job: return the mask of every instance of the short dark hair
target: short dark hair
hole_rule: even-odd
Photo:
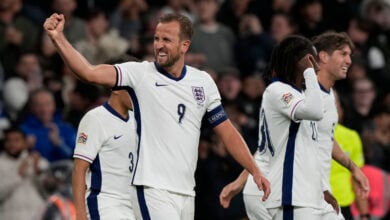
[[[3,130],[4,137],[5,136],[6,136],[11,133],[18,133],[22,135],[24,139],[25,137],[26,139],[26,134],[17,126],[14,125],[8,128]]]
[[[295,35],[291,35],[282,40],[273,50],[270,61],[269,66],[269,71],[274,72],[275,76],[279,78],[283,82],[288,83],[294,83],[297,76],[297,64],[299,60],[303,58],[307,54],[311,54],[316,57],[315,49],[311,41],[303,36]]]
[[[350,47],[353,51],[355,47],[352,41],[347,34],[348,33],[342,32],[328,31],[313,37],[312,41],[314,45],[318,52],[323,51],[328,52],[326,53],[331,54],[336,50],[340,49],[346,45]]]
[[[180,31],[179,36],[180,34],[180,39],[186,39],[190,40],[193,34],[193,28],[192,23],[189,18],[183,15],[175,13],[169,13],[161,16],[159,20],[160,23],[167,23],[175,21],[179,23],[180,27]]]

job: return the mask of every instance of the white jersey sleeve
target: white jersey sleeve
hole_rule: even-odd
[[[270,99],[269,98],[270,105],[272,109],[276,112],[280,112],[283,115],[294,121],[298,122],[300,120],[295,120],[294,117],[295,111],[297,110],[297,106],[304,100],[304,95],[303,97],[302,92],[297,89],[294,89],[289,85],[282,83],[277,82],[272,84],[271,84],[268,90],[265,91],[269,93],[269,97],[274,97]]]
[[[301,119],[310,120],[318,120],[322,119],[323,115],[323,107],[321,95],[321,92],[318,81],[313,68],[309,68],[304,71],[305,84],[306,86],[305,94],[305,98],[297,107],[294,115],[294,119],[303,120]]]
[[[103,128],[104,125],[100,124],[100,121],[93,112],[89,111],[91,112],[87,112],[81,120],[78,128],[76,144],[73,157],[76,158],[82,159],[90,163],[94,161],[102,145],[102,142],[106,139],[106,135]]]
[[[115,66],[117,73],[117,77],[116,86],[119,87],[128,86],[134,88],[135,88],[142,83],[140,82],[144,79],[146,75],[141,73],[143,72],[142,68],[147,68],[149,67],[148,62],[141,62],[143,63],[135,62],[125,62],[127,63],[117,64]]]

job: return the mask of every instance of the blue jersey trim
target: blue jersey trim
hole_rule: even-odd
[[[122,117],[122,115],[121,115],[111,106],[110,105],[108,102],[106,102],[103,104],[103,108],[104,107],[112,114],[125,122],[127,122],[129,119],[129,114],[127,118]]]
[[[132,101],[133,107],[134,116],[136,124],[136,132],[138,136],[137,151],[137,157],[135,166],[132,181],[131,179],[131,184],[135,183],[134,182],[135,176],[137,171],[139,159],[140,146],[141,140],[141,116],[139,104],[137,97],[133,88],[128,87],[127,90],[130,96]]]
[[[175,77],[170,74],[162,67],[156,62],[154,62],[154,64],[158,72],[159,72],[165,76],[173,80],[178,81],[184,78],[186,74],[187,70],[186,65],[184,65],[184,66],[181,73],[179,77]]]
[[[97,198],[101,190],[102,182],[102,176],[100,162],[99,155],[98,155],[90,166],[91,176],[91,193],[88,195],[87,200],[87,204],[91,220],[99,220],[100,218],[98,207],[98,200]]]
[[[142,186],[136,186],[137,194],[137,198],[139,205],[142,217],[143,220],[149,220],[151,219],[146,202],[144,192],[144,187]]]
[[[330,94],[330,90],[328,90],[320,83],[319,82],[320,89],[324,92],[328,94]]]
[[[228,119],[228,118],[222,106],[223,105],[220,105],[218,106],[209,112],[206,113],[206,117],[209,124],[212,128],[216,127],[217,126],[224,121]]]
[[[296,137],[299,127],[300,123],[297,123],[293,121],[292,120],[289,129],[289,134],[285,156],[283,167],[283,174],[282,195],[282,205],[292,205],[292,198],[293,178],[293,169],[294,165],[295,147]]]
[[[283,206],[283,220],[293,220],[294,218],[294,207],[289,205],[285,205],[287,206]]]

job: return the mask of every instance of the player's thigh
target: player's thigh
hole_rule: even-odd
[[[186,196],[173,193],[163,190],[148,187],[138,186],[132,188],[132,202],[135,215],[137,216],[137,219],[143,219],[164,220],[168,219],[173,220],[194,220],[194,196]]]
[[[132,208],[125,208],[113,207],[109,207],[104,209],[100,212],[100,220],[136,220],[136,217],[134,213]]]
[[[179,198],[176,199],[176,202],[180,203],[178,204],[179,206],[181,202],[182,209],[181,207],[181,215],[180,219],[183,220],[194,220],[195,214],[195,198],[192,196],[179,195],[179,197],[183,197],[181,199]]]
[[[262,196],[248,195],[245,194],[243,195],[245,207],[247,215],[248,216],[250,220],[270,220],[272,219],[268,211],[264,205],[264,203],[262,200]]]
[[[268,210],[273,220],[302,220],[310,219],[311,220],[321,220],[321,216],[318,211],[317,209],[309,207],[300,207],[288,206],[286,207],[272,208]]]
[[[92,208],[94,207],[88,207],[87,209],[87,213],[90,220],[91,216],[89,212],[90,211],[94,212],[92,215],[94,219],[98,217],[99,219],[104,220],[136,220],[136,215],[135,217],[134,211],[132,207],[132,201],[129,199],[118,199],[110,198],[102,196],[98,200],[98,204],[99,204],[97,209]]]

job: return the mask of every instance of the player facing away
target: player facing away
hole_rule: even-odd
[[[131,199],[129,184],[129,180],[132,174],[130,170],[132,166],[130,158],[135,155],[130,154],[137,147],[135,121],[132,109],[132,105],[128,91],[124,88],[118,89],[111,92],[109,99],[106,103],[87,112],[81,120],[78,129],[76,145],[74,153],[74,166],[72,187],[76,209],[77,219],[81,220],[86,219],[117,219],[136,220],[131,203]],[[138,61],[133,57],[123,56],[109,62],[113,63],[129,61]]]
[[[184,57],[189,48],[192,32],[192,25],[187,17],[175,14],[166,14],[161,17],[155,31],[154,42],[155,62],[129,62],[116,65],[92,65],[74,49],[64,36],[63,31],[65,20],[63,15],[53,14],[44,22],[44,27],[65,62],[78,77],[89,82],[114,87],[129,86],[133,103],[138,143],[137,149],[132,153],[133,157],[131,170],[132,196],[134,208],[137,219],[158,219],[185,220],[194,218],[194,173],[197,161],[201,122],[204,115],[217,134],[222,140],[230,154],[246,169],[253,175],[259,190],[264,190],[264,200],[270,193],[269,183],[257,166],[244,140],[227,117],[222,106],[218,90],[213,80],[207,73],[184,64]]]

